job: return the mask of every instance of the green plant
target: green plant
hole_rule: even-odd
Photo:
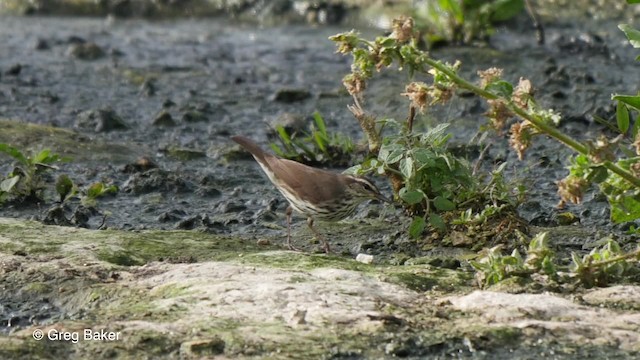
[[[348,164],[355,149],[355,147],[350,138],[338,133],[331,134],[327,131],[326,124],[320,113],[316,111],[313,115],[314,122],[311,126],[310,133],[303,137],[299,138],[295,138],[290,135],[282,125],[276,126],[276,131],[278,135],[281,146],[273,143],[269,145],[277,155],[285,158],[307,163],[315,163],[335,165],[341,165]]]
[[[613,282],[617,281],[628,275],[633,268],[631,261],[640,261],[640,249],[627,253],[622,250],[617,242],[609,239],[605,245],[599,248],[594,248],[587,254],[581,257],[575,253],[571,253],[572,262],[569,268],[571,277],[576,279],[586,287],[599,286],[606,286]]]
[[[484,174],[476,174],[467,161],[453,155],[445,146],[451,135],[446,134],[448,124],[440,124],[424,133],[413,133],[413,122],[417,112],[422,112],[432,105],[447,102],[453,95],[456,82],[448,75],[457,70],[460,64],[445,64],[430,60],[427,54],[416,47],[416,36],[411,18],[394,19],[394,30],[391,35],[377,38],[372,42],[361,38],[353,31],[336,35],[329,39],[337,42],[339,52],[353,54],[352,72],[343,78],[343,83],[353,98],[354,104],[349,108],[359,123],[368,140],[370,151],[374,157],[351,169],[353,173],[360,174],[375,173],[389,178],[395,195],[414,218],[408,230],[411,236],[419,237],[429,224],[443,233],[447,226],[442,214],[448,212],[460,212],[461,217],[471,219],[472,214],[479,214],[479,219],[485,219],[504,212],[507,203],[512,212],[517,203],[514,192],[504,180],[502,167],[488,177]],[[374,71],[381,71],[395,62],[412,76],[417,73],[426,73],[434,77],[433,85],[415,81],[408,84],[402,94],[410,99],[408,120],[404,124],[391,119],[376,121],[376,117],[366,113],[360,102],[368,80],[373,77]],[[384,127],[390,127],[396,133],[382,137]],[[520,186],[517,196],[523,194]]]
[[[524,7],[524,0],[437,0],[420,2],[414,7],[413,16],[416,20],[416,27],[424,34],[426,41],[430,44],[443,41],[461,43],[468,43],[475,39],[487,37],[493,32],[493,24],[510,19],[522,11]]]
[[[556,266],[553,261],[555,257],[555,253],[549,248],[548,239],[548,233],[543,232],[536,235],[529,243],[526,253],[526,258],[523,259],[518,250],[514,249],[510,255],[503,255],[501,251],[503,246],[499,245],[484,251],[477,260],[470,261],[471,266],[476,270],[476,279],[481,286],[486,287],[497,283],[507,278],[514,277],[523,277],[528,278],[531,274],[538,273],[555,278],[556,274]]]
[[[60,201],[61,203],[69,199],[74,196],[77,192],[77,188],[70,178],[65,174],[61,174],[57,179],[55,184],[55,188],[56,192],[60,197]]]
[[[361,38],[353,31],[336,35],[330,38],[338,44],[338,52],[353,55],[352,72],[343,78],[343,83],[355,101],[351,111],[359,122],[369,141],[369,147],[374,154],[378,153],[383,143],[381,132],[375,121],[375,117],[366,113],[360,104],[366,84],[376,71],[380,71],[395,63],[412,74],[424,74],[432,77],[432,83],[413,82],[406,86],[404,95],[410,99],[409,132],[414,111],[423,111],[430,106],[446,102],[451,98],[456,88],[468,90],[487,100],[489,108],[486,114],[489,120],[489,127],[501,133],[510,119],[519,118],[511,125],[509,143],[521,160],[537,135],[546,135],[560,142],[577,153],[569,177],[558,183],[558,191],[563,204],[567,202],[580,202],[584,192],[591,182],[599,183],[611,206],[612,219],[617,222],[633,220],[640,217],[640,156],[636,156],[629,145],[620,149],[621,138],[610,140],[602,138],[595,141],[577,141],[556,128],[561,118],[559,114],[550,109],[543,108],[537,104],[533,96],[533,86],[529,80],[521,78],[516,86],[502,79],[502,70],[494,68],[478,72],[480,79],[478,85],[458,76],[459,63],[449,64],[433,59],[428,53],[418,49],[416,37],[412,19],[402,17],[393,21],[393,31],[389,36],[379,37],[372,41]],[[635,152],[640,153],[640,138],[638,134],[638,120],[631,127],[629,110],[637,111],[640,107],[640,96],[613,95],[618,102],[617,124],[623,135],[630,131],[634,138]],[[406,186],[408,180],[389,170],[385,175],[389,176],[396,192]],[[639,34],[627,30],[627,34],[637,46]]]
[[[7,144],[0,143],[0,152],[8,155],[14,159],[16,163],[13,169],[0,183],[0,203],[7,200],[22,201],[28,199],[42,199],[42,194],[45,184],[43,176],[49,170],[57,168],[51,164],[67,159],[62,158],[56,154],[52,154],[50,150],[46,149],[26,155],[18,149]]]
[[[96,199],[104,196],[116,194],[120,189],[115,185],[107,185],[101,182],[96,182],[89,186],[86,190],[86,195],[80,198],[83,205],[88,206],[96,206]]]
[[[577,284],[588,288],[595,286],[605,286],[621,280],[639,270],[632,265],[640,260],[640,248],[630,252],[625,253],[616,242],[610,239],[601,247],[594,248],[587,254],[581,256],[575,252],[571,252],[571,265],[559,265],[566,260],[556,258],[556,254],[549,246],[549,238],[547,233],[543,232],[536,235],[530,242],[526,250],[526,256],[525,260],[516,249],[509,255],[502,255],[501,246],[497,246],[487,250],[476,259],[469,262],[476,271],[476,279],[482,287],[490,286],[508,278],[515,277],[540,280],[541,277],[532,277],[533,273],[542,275],[546,282],[550,280],[562,284]]]
[[[441,230],[446,228],[444,222],[438,213],[444,211],[451,211],[457,208],[456,204],[465,201],[473,192],[467,190],[476,186],[476,182],[472,176],[470,167],[467,162],[452,155],[446,148],[446,144],[451,135],[445,133],[449,124],[441,124],[423,133],[410,133],[406,127],[396,121],[388,119],[382,123],[399,129],[397,134],[386,137],[379,151],[377,158],[371,158],[362,163],[351,168],[348,172],[360,175],[372,173],[381,174],[393,174],[395,180],[402,182],[397,187],[397,197],[402,201],[409,212],[415,217],[410,229],[410,235],[417,238],[427,225],[426,216],[431,225]]]

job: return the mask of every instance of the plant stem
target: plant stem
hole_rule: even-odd
[[[517,106],[510,101],[483,89],[469,82],[452,71],[448,67],[437,61],[428,57],[423,58],[425,63],[447,75],[452,81],[461,87],[471,91],[487,99],[496,100],[498,99],[505,100],[505,104],[513,113],[530,122],[537,128],[549,136],[559,141],[575,151],[585,155],[589,155],[589,149],[583,144],[541,120],[534,115]],[[640,180],[628,171],[610,161],[605,161],[602,165],[627,181],[637,188],[640,188]]]
[[[633,258],[639,258],[640,260],[640,249],[635,249],[637,250],[617,256],[616,257],[601,261],[594,262],[589,265],[597,267],[602,267],[608,265],[608,264],[617,262]]]

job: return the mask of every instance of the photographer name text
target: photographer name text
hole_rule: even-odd
[[[117,341],[122,339],[120,332],[109,331],[102,329],[101,330],[85,329],[81,331],[63,331],[55,329],[50,329],[45,332],[40,329],[36,329],[33,333],[33,338],[36,340],[48,339],[50,341],[68,341],[73,343],[77,343],[80,341]]]

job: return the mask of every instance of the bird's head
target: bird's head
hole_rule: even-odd
[[[377,199],[384,202],[391,203],[391,200],[385,197],[380,191],[375,184],[365,178],[347,175],[348,180],[349,180],[347,185],[349,193],[353,196],[357,198],[366,199]]]

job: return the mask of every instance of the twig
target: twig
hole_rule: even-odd
[[[478,159],[477,159],[472,171],[472,175],[475,176],[480,167],[481,163],[492,144],[493,143],[488,143],[484,148],[479,155]]]
[[[533,25],[536,31],[536,36],[538,45],[544,45],[545,41],[544,29],[542,24],[539,20],[534,8],[533,7],[530,2],[530,0],[524,0],[527,12],[532,19]]]

